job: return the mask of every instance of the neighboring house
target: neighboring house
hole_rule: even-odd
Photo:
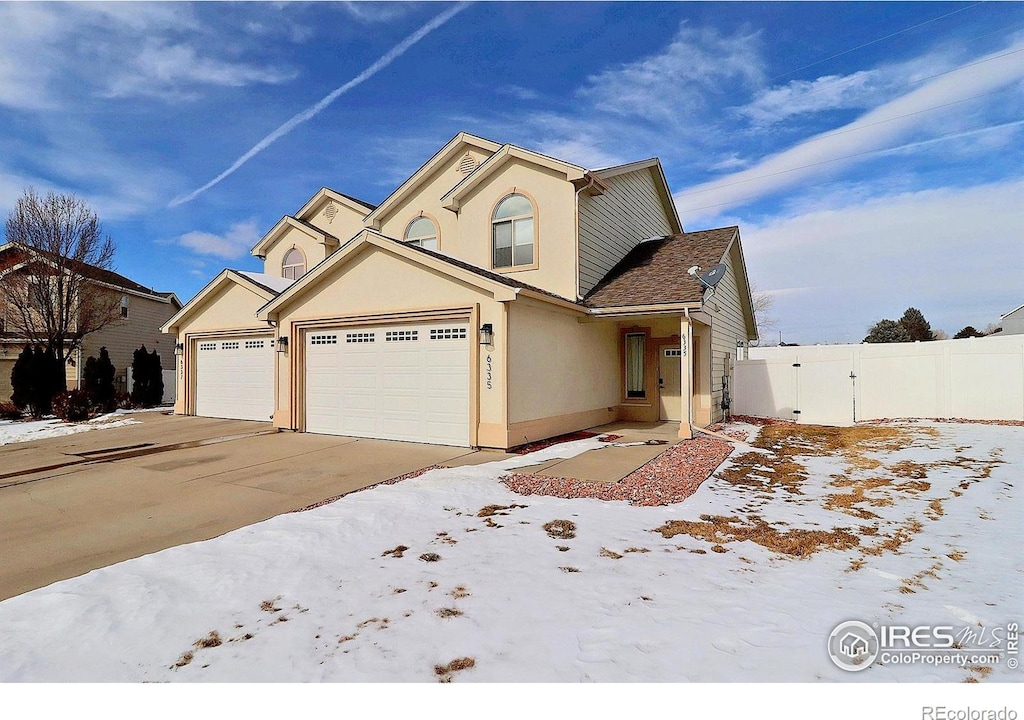
[[[462,133],[456,136],[377,207],[323,187],[295,215],[282,218],[251,251],[265,261],[263,274],[224,270],[163,327],[179,339],[177,413],[271,421],[276,427],[301,431],[454,445],[505,448],[617,420],[680,422],[680,437],[719,418],[737,349],[757,337],[738,227],[684,233],[659,161],[652,159],[593,171],[531,151]],[[694,265],[707,268],[721,261],[729,270],[712,295],[686,270]]]
[[[98,291],[111,293],[118,302],[120,318],[101,329],[85,336],[80,346],[70,354],[66,368],[67,385],[70,390],[80,387],[85,360],[90,356],[98,357],[101,347],[106,347],[116,371],[115,384],[126,390],[128,370],[132,362],[134,351],[144,344],[148,350],[158,350],[165,370],[173,370],[174,338],[161,332],[161,325],[182,308],[181,302],[174,293],[153,291],[115,272],[87,265],[79,271]],[[11,371],[17,358],[28,341],[12,330],[0,306],[0,402],[8,402],[11,394]],[[14,255],[23,253],[26,249],[14,243],[0,244],[0,268],[11,268]],[[173,387],[165,389],[165,400],[174,400]],[[171,373],[167,372],[167,386],[171,385]]]
[[[999,317],[1001,330],[1000,335],[1019,334],[1024,334],[1024,304],[1015,309]]]

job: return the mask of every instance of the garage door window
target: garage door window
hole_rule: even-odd
[[[369,333],[346,333],[346,343],[371,343],[375,342],[375,334],[371,332]]]
[[[337,335],[313,335],[310,339],[310,343],[313,345],[335,345],[338,341]]]
[[[418,340],[418,330],[400,330],[398,331],[387,331],[385,340],[388,342],[399,342],[414,341]]]
[[[430,340],[450,340],[467,339],[467,331],[465,327],[459,328],[446,328],[430,329]]]

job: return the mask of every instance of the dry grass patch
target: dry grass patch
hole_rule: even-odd
[[[445,619],[462,616],[464,611],[454,607],[444,607],[435,611],[435,615],[441,618]]]
[[[441,560],[441,556],[436,553],[424,553],[419,556],[419,560],[426,562],[437,562]]]
[[[866,562],[862,557],[858,559],[852,560],[846,572],[853,572],[861,570],[865,566]]]
[[[527,506],[518,504],[504,505],[491,504],[484,507],[477,512],[477,517],[489,517],[497,515],[509,515],[509,511],[519,508],[526,508]]]
[[[448,594],[456,600],[466,598],[472,595],[464,585],[459,585],[449,592]]]
[[[624,553],[640,553],[642,554],[651,552],[648,548],[644,547],[631,547],[624,550]]]
[[[278,612],[282,610],[282,608],[276,606],[276,602],[280,600],[280,596],[271,600],[264,600],[260,605],[261,612],[262,611],[270,613],[274,612]]]
[[[602,547],[600,552],[600,556],[612,559],[622,559],[623,555],[603,547]]]
[[[576,535],[576,524],[569,520],[553,520],[542,526],[545,531],[551,538],[558,539],[573,539]]]
[[[559,545],[555,547],[557,548],[556,549],[561,552],[566,552],[570,550],[570,546]]]
[[[957,562],[961,561],[967,554],[963,551],[959,550],[955,550],[954,552],[947,554],[947,557]]]
[[[453,660],[445,665],[435,665],[434,672],[438,677],[440,682],[446,683],[451,682],[454,673],[475,667],[475,659],[470,657],[464,657]]]
[[[580,571],[578,568],[570,566],[563,566],[559,568],[565,573],[579,573]]]
[[[654,530],[667,539],[682,534],[713,543],[719,547],[730,542],[750,541],[776,552],[796,557],[807,557],[823,549],[847,549],[859,546],[859,538],[846,528],[836,528],[830,531],[795,529],[783,531],[763,520],[760,516],[752,515],[744,521],[736,517],[702,515],[700,521],[671,521]]]
[[[395,558],[403,558],[404,552],[410,549],[408,546],[402,545],[400,544],[394,548],[383,552],[381,557],[391,556]]]
[[[894,534],[883,541],[875,545],[863,548],[863,553],[876,556],[881,555],[884,551],[888,551],[897,554],[904,543],[910,542],[924,527],[916,518],[912,518],[898,527]]]
[[[927,509],[925,511],[925,515],[930,519],[934,521],[939,520],[945,513],[941,499],[933,499],[929,504]]]
[[[172,669],[176,668],[180,668],[185,666],[191,663],[194,658],[194,654],[192,651],[188,651],[183,653],[179,659],[175,663],[172,667]]]
[[[224,643],[216,630],[212,630],[206,637],[201,638],[194,642],[194,646],[198,649],[206,649],[220,646]]]

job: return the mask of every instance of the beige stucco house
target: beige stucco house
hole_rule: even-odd
[[[93,287],[93,292],[110,294],[110,303],[116,304],[118,317],[102,328],[85,336],[70,354],[65,370],[68,389],[80,388],[85,360],[89,357],[98,357],[102,347],[106,347],[115,369],[115,385],[129,392],[128,377],[134,351],[143,345],[159,353],[165,370],[174,367],[174,338],[161,332],[161,326],[183,307],[175,293],[155,291],[113,271],[91,266],[82,266],[81,273]],[[12,393],[11,371],[27,340],[11,329],[15,325],[6,316],[7,312],[0,303],[0,402],[8,402]],[[17,243],[0,244],[0,275],[12,268],[12,256],[20,253]],[[174,386],[165,381],[165,402],[174,400]],[[164,375],[170,381],[170,372]]]
[[[283,217],[251,251],[265,262],[263,274],[224,270],[163,327],[178,339],[176,413],[268,420],[281,429],[454,445],[504,448],[617,420],[678,422],[681,438],[720,417],[737,348],[757,338],[738,227],[685,233],[657,158],[594,171],[521,148],[462,133],[451,140],[377,207],[323,187],[293,215]],[[727,274],[711,293],[687,269],[725,263]]]

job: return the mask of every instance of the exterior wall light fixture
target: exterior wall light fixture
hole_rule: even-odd
[[[483,345],[489,346],[493,344],[494,332],[492,323],[483,323],[480,328],[480,344]]]
[[[276,352],[280,353],[284,353],[288,350],[289,340],[287,336],[280,336],[277,341]]]

